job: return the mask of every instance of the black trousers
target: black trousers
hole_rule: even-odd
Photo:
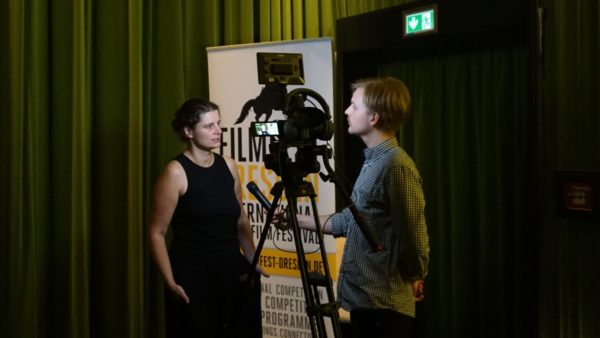
[[[260,299],[261,295],[260,282],[260,277],[256,272],[249,283],[242,276],[247,275],[249,268],[249,264],[243,256],[239,254],[222,257],[209,257],[201,262],[196,261],[192,264],[183,259],[174,259],[173,270],[176,280],[185,290],[190,299],[190,303],[186,304],[180,300],[175,300],[168,290],[166,296],[166,338],[237,338],[262,337]]]
[[[350,312],[350,326],[354,338],[407,338],[411,337],[411,329],[413,324],[414,318],[391,310],[379,309],[367,309],[363,310],[355,310]]]

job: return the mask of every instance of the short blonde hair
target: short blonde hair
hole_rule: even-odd
[[[355,82],[351,85],[353,91],[362,87],[364,91],[363,102],[370,113],[377,113],[379,116],[379,122],[376,127],[385,131],[396,131],[402,126],[409,116],[411,107],[411,98],[407,87],[402,81],[393,77],[388,76],[384,77],[379,77],[362,79]]]

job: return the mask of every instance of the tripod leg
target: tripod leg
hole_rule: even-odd
[[[317,304],[315,299],[318,297],[318,292],[314,292],[314,288],[311,289],[308,278],[308,269],[303,246],[301,239],[300,229],[298,225],[297,216],[297,204],[296,197],[289,196],[286,189],[286,195],[288,198],[290,216],[288,221],[293,223],[292,224],[291,228],[293,232],[296,251],[298,258],[298,264],[305,296],[306,308],[307,313],[311,326],[312,337],[326,337],[324,325],[322,325],[322,317],[320,321],[316,315],[315,310]]]
[[[324,241],[324,235],[322,227],[320,223],[319,214],[315,196],[311,196],[311,202],[315,223],[315,230],[318,239],[323,267],[325,288],[326,288],[328,298],[332,303],[335,299],[335,295],[333,290],[333,286],[329,264],[327,257],[327,254]],[[330,315],[331,317],[334,335],[336,337],[341,337],[341,328],[339,322],[339,314],[337,310],[340,304],[335,303],[335,311],[331,311]]]
[[[288,199],[290,216],[291,227],[293,231],[301,278],[305,293],[306,311],[310,322],[313,337],[327,337],[324,315],[331,319],[333,331],[335,337],[340,337],[341,331],[339,324],[339,303],[335,302],[335,297],[325,248],[323,238],[323,232],[319,223],[316,202],[316,196],[312,184],[308,182],[302,181],[300,185],[286,186],[286,195]],[[310,197],[316,225],[316,230],[324,272],[324,275],[314,271],[310,272],[307,264],[300,230],[297,218],[297,198],[306,196]],[[328,303],[321,304],[318,288],[323,286],[327,292]]]

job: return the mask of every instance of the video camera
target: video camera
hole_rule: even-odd
[[[296,53],[257,53],[257,65],[259,84],[265,85],[258,96],[245,103],[235,124],[242,122],[249,115],[250,108],[254,111],[256,121],[251,123],[250,131],[252,136],[259,137],[272,137],[269,146],[270,154],[265,156],[265,167],[274,171],[281,177],[284,169],[296,176],[304,176],[310,173],[319,173],[320,166],[315,156],[324,152],[317,147],[317,140],[327,141],[332,138],[334,127],[328,105],[324,98],[315,91],[305,88],[297,88],[288,93],[286,88],[287,84],[304,84],[303,63],[302,54]],[[297,147],[296,162],[291,162],[286,158],[282,157],[288,147]],[[268,121],[273,110],[280,110],[286,116],[285,120]],[[259,121],[262,115],[265,121]],[[306,102],[312,103],[307,107]],[[331,157],[330,151],[326,156]]]

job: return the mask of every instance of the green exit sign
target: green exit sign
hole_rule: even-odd
[[[422,7],[414,10],[403,12],[404,20],[404,37],[408,36],[417,35],[425,33],[430,33],[437,32],[437,6],[435,5],[426,7]]]

